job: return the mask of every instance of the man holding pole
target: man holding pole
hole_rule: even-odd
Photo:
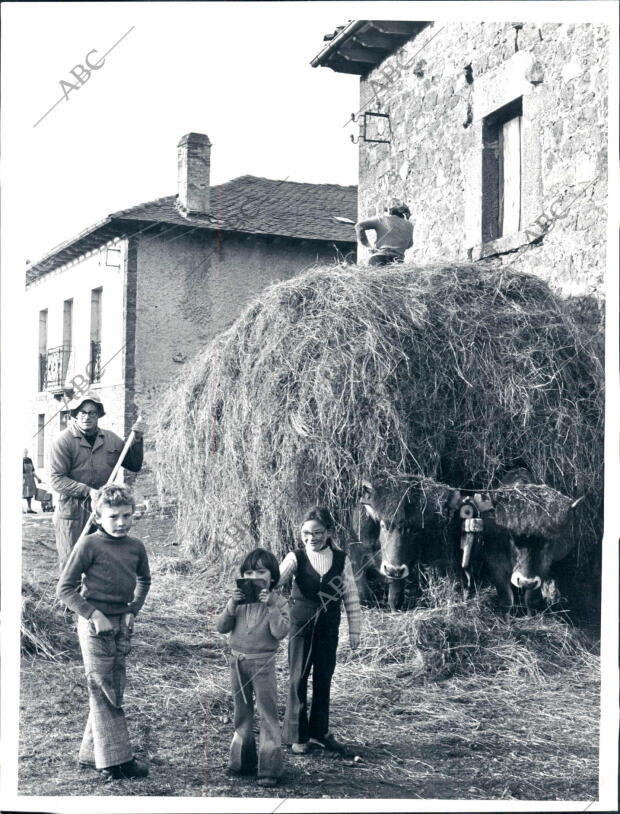
[[[113,431],[100,429],[97,422],[106,414],[101,400],[95,393],[89,392],[80,398],[70,410],[73,421],[55,440],[50,451],[50,481],[52,488],[59,494],[54,519],[59,565],[61,572],[81,532],[89,533],[90,528],[86,528],[91,514],[91,499],[99,488],[106,484],[121,465],[129,471],[139,472],[142,466],[143,454],[142,424],[140,420],[135,423],[126,445]]]

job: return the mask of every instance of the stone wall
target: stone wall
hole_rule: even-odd
[[[567,294],[603,294],[607,232],[607,94],[608,32],[606,26],[583,24],[434,23],[402,47],[361,81],[361,110],[389,114],[389,119],[371,118],[378,137],[390,139],[390,144],[360,143],[359,218],[380,213],[391,196],[405,199],[411,208],[415,243],[407,258],[417,263],[467,259],[513,264],[513,268],[539,274]],[[482,121],[494,110],[518,97],[522,99],[522,214],[520,231],[487,244],[482,243]]]

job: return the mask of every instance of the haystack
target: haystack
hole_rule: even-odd
[[[302,509],[316,502],[329,504],[344,527],[364,476],[392,479],[396,483],[434,480],[458,487],[486,489],[498,485],[499,476],[512,465],[527,466],[537,480],[572,498],[587,494],[582,542],[593,546],[600,536],[603,410],[603,372],[600,330],[580,317],[580,310],[553,293],[544,281],[522,273],[463,265],[420,267],[406,265],[396,268],[322,267],[266,289],[241,315],[231,327],[207,346],[164,399],[157,440],[162,498],[177,500],[183,539],[200,552],[238,552],[258,540],[280,552],[289,546]]]

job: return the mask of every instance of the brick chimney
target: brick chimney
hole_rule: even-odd
[[[210,214],[210,155],[211,143],[207,135],[198,133],[190,133],[182,137],[178,145],[178,205],[183,214],[195,214],[206,215]]]

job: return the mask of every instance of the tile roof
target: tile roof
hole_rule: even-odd
[[[207,216],[181,213],[176,196],[168,196],[113,213],[103,220],[57,247],[27,269],[27,283],[90,250],[94,250],[115,237],[138,231],[141,223],[164,223],[181,226],[303,239],[355,244],[355,234],[352,226],[333,221],[332,217],[337,215],[356,221],[357,217],[357,187],[275,180],[246,175],[211,188],[211,214]]]

